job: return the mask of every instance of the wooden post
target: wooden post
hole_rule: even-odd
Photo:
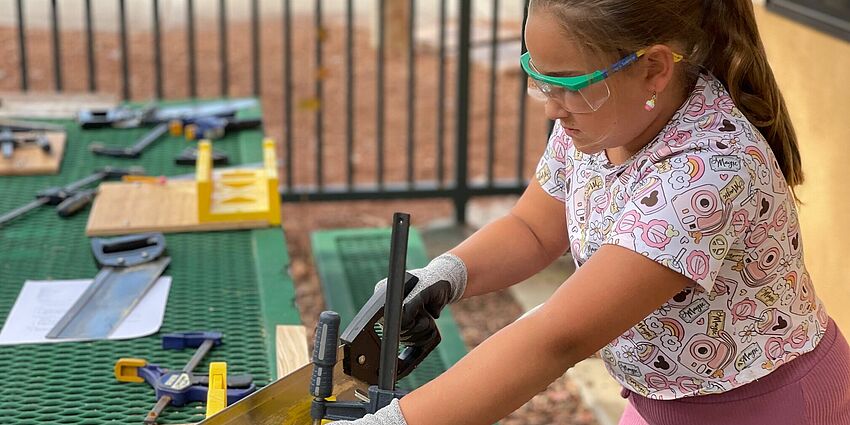
[[[376,49],[378,45],[379,27],[379,20],[382,13],[384,18],[384,38],[386,51],[388,55],[397,55],[402,54],[407,51],[410,42],[409,35],[409,27],[408,25],[410,14],[414,12],[410,9],[410,0],[384,0],[384,10],[380,11],[380,2],[376,2],[376,9],[373,15],[372,36],[372,44]]]

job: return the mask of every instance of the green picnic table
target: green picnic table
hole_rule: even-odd
[[[167,250],[173,261],[165,273],[173,278],[162,326],[158,334],[130,340],[0,346],[0,370],[4,381],[0,386],[0,416],[6,424],[71,424],[140,423],[155,402],[153,389],[146,384],[119,383],[113,377],[113,365],[120,357],[139,357],[171,369],[179,369],[188,361],[195,349],[177,351],[160,349],[162,333],[195,330],[216,330],[224,333],[223,343],[208,354],[196,372],[205,373],[209,361],[227,361],[229,374],[251,373],[259,388],[276,378],[275,347],[275,324],[300,325],[293,283],[287,271],[289,258],[282,228],[166,234]],[[0,228],[0,323],[4,323],[25,280],[92,279],[97,272],[85,230],[89,210],[68,219],[59,218],[54,207],[44,206]],[[145,151],[138,160],[94,156],[87,147],[95,141],[110,145],[127,146],[149,129],[115,129],[81,130],[73,120],[57,121],[67,128],[68,140],[60,174],[48,176],[0,176],[0,214],[31,201],[37,191],[81,179],[103,166],[143,166],[148,174],[170,176],[194,172],[194,167],[174,165],[174,158],[189,145],[183,138],[167,136]],[[214,142],[214,149],[228,153],[232,165],[261,162],[261,129],[236,132]],[[181,408],[167,407],[159,423],[199,422],[205,413],[201,402]],[[257,109],[240,111],[240,117],[256,117],[262,113]]]

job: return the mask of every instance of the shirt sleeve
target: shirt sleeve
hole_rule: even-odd
[[[568,152],[572,146],[571,139],[566,135],[561,126],[556,123],[552,131],[545,151],[536,168],[535,177],[544,191],[560,201],[565,201],[570,173],[572,166],[572,161]]]
[[[692,280],[709,292],[731,247],[744,236],[750,219],[755,217],[761,191],[754,187],[750,174],[745,171],[728,173],[715,172],[708,166],[708,161],[696,155],[680,154],[661,164],[652,164],[649,169],[635,185],[621,215],[615,221],[604,243],[618,245],[644,255]]]

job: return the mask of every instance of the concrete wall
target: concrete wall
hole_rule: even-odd
[[[825,302],[829,312],[844,330],[850,329],[850,227],[850,157],[850,83],[850,44],[769,12],[761,8],[756,8],[759,25],[769,59],[787,103],[799,137],[806,183],[798,189],[798,194],[804,204],[800,208],[800,222],[806,261],[818,294]]]

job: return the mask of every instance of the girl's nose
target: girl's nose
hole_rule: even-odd
[[[551,120],[555,120],[568,117],[570,113],[564,109],[562,105],[558,102],[551,99],[548,99],[545,104],[545,115]]]

